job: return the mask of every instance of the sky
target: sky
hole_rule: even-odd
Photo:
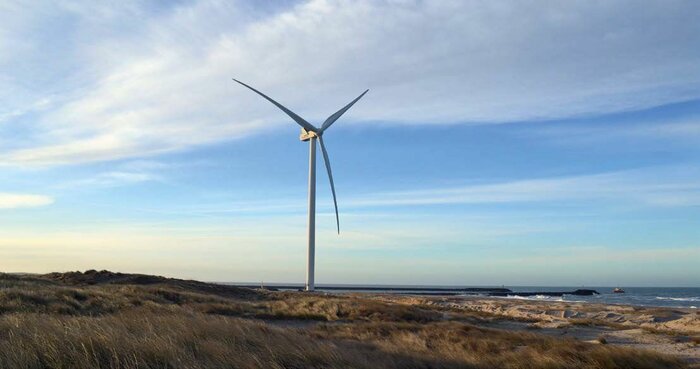
[[[325,133],[338,199],[341,233],[337,235],[328,178],[319,162],[316,271],[316,283],[467,285],[629,286],[700,286],[700,21],[700,3],[695,1],[343,1],[74,1],[0,2],[0,272],[40,272],[103,269],[215,281],[302,283],[305,277],[308,145],[299,141],[299,127],[274,106],[231,80],[237,78],[256,87],[316,125],[367,89],[371,91]]]

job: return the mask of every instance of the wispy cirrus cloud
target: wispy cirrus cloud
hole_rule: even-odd
[[[533,178],[452,186],[437,186],[412,190],[399,190],[357,194],[345,198],[341,196],[339,203],[341,210],[352,211],[370,208],[384,208],[389,209],[416,206],[443,205],[494,205],[516,207],[520,205],[556,203],[567,205],[579,205],[601,209],[613,208],[624,209],[644,207],[700,207],[700,168],[689,166],[671,167],[654,167],[583,175]],[[232,201],[218,198],[216,203],[202,203],[197,206],[169,210],[175,213],[216,217],[249,214],[278,214],[303,213],[305,209],[303,202],[298,199],[279,198],[257,201]],[[320,198],[318,202],[320,211],[333,209],[329,199]],[[566,213],[560,212],[554,217],[564,217]],[[334,216],[330,212],[324,215]]]
[[[598,121],[596,125],[589,122],[568,124],[564,125],[549,125],[545,127],[535,127],[528,130],[525,134],[531,137],[551,143],[563,145],[574,145],[581,146],[608,143],[633,142],[637,145],[626,145],[625,149],[643,148],[655,143],[667,145],[671,144],[689,146],[697,146],[700,142],[700,116],[680,119],[665,119],[661,121],[641,121],[616,124],[602,124]]]
[[[128,161],[115,166],[112,170],[95,173],[87,177],[65,181],[54,186],[54,187],[60,189],[93,188],[101,188],[134,185],[146,182],[165,182],[166,179],[163,173],[169,169],[178,166],[175,164],[167,164],[162,162],[150,160],[137,160],[133,161]]]
[[[146,182],[162,180],[160,176],[152,173],[142,172],[112,171],[99,173],[91,177],[63,183],[57,187],[62,189],[81,188],[87,187],[92,188],[113,187],[131,185]]]
[[[583,201],[589,204],[593,202],[604,202],[609,206],[629,205],[638,206],[700,206],[700,171],[694,167],[672,167],[670,168],[653,168],[574,176],[515,180],[506,182],[482,184],[380,193],[358,198],[350,201],[355,206],[394,206],[452,204],[505,204],[557,202],[574,204]]]
[[[54,199],[48,196],[31,194],[4,193],[0,192],[0,209],[5,209],[28,208],[46,206],[53,203]]]
[[[0,90],[18,92],[0,95],[10,125],[31,101],[39,101],[47,93],[62,96],[50,110],[37,112],[32,124],[21,131],[22,145],[0,153],[1,163],[21,165],[51,165],[145,156],[258,133],[285,122],[287,118],[229,80],[233,75],[258,86],[310,119],[322,119],[369,86],[373,94],[347,115],[348,120],[377,121],[410,124],[469,122],[474,123],[546,119],[637,109],[700,97],[700,27],[694,18],[699,6],[694,2],[668,2],[664,1],[597,3],[585,1],[543,4],[444,1],[440,2],[304,1],[285,8],[257,8],[246,2],[201,1],[162,6],[130,2],[108,5],[62,1],[27,13],[22,7],[9,5],[0,19],[5,25],[0,44],[22,43],[22,59],[0,59]],[[66,41],[61,49],[47,48],[54,34]],[[55,64],[38,69],[48,52]],[[38,34],[25,33],[34,26],[47,32]],[[30,74],[26,67],[34,64],[41,73]]]

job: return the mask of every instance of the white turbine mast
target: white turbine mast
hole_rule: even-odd
[[[293,112],[254,88],[238,80],[234,79],[233,80],[253,91],[267,100],[276,106],[294,120],[301,128],[300,141],[310,141],[309,162],[308,223],[308,244],[307,267],[306,283],[305,288],[308,291],[314,291],[315,251],[315,220],[316,186],[316,140],[320,143],[325,165],[327,172],[333,197],[336,219],[337,231],[339,235],[339,217],[336,196],[329,157],[322,138],[325,131],[362,97],[370,90],[366,90],[360,95],[344,107],[327,118],[323,123],[320,128],[314,126]]]

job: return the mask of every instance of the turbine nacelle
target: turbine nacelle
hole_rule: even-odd
[[[312,138],[314,138],[320,136],[320,134],[313,131],[309,131],[304,128],[301,128],[300,140],[305,142],[308,141]]]

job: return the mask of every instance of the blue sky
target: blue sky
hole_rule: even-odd
[[[322,1],[278,2],[239,1],[123,2],[116,4],[68,1],[30,4],[0,0],[0,220],[0,270],[42,272],[96,268],[222,281],[300,282],[304,279],[308,146],[298,141],[298,127],[273,106],[230,80],[234,76],[260,89],[316,124],[367,88],[371,91],[324,135],[331,158],[341,214],[341,235],[336,235],[327,177],[319,171],[317,281],[321,283],[372,283],[486,285],[577,285],[700,286],[700,59],[700,5],[691,1],[521,3],[517,2]]]

